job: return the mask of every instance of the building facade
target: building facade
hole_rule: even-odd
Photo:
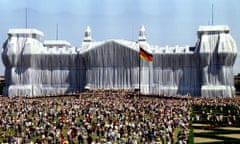
[[[87,89],[140,89],[142,94],[148,94],[174,96],[189,95],[194,96],[213,97],[217,96],[222,97],[234,97],[235,91],[233,77],[233,67],[237,54],[237,47],[235,42],[231,35],[228,26],[200,26],[197,32],[198,39],[195,46],[191,46],[160,47],[151,45],[147,41],[143,25],[140,30],[138,40],[134,41],[121,40],[117,39],[102,41],[93,41],[91,37],[91,31],[89,27],[86,29],[83,41],[81,47],[73,47],[69,42],[62,40],[43,40],[44,35],[41,31],[34,29],[10,29],[8,33],[8,37],[3,46],[2,59],[5,66],[5,78],[6,84],[3,90],[4,96],[37,96],[63,94],[70,92],[81,92]],[[152,61],[140,59],[139,54],[140,47],[152,55]]]

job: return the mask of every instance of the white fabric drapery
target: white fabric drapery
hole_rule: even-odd
[[[112,40],[101,42],[87,42],[79,48],[72,47],[68,45],[56,46],[44,46],[42,42],[37,39],[23,35],[11,35],[6,41],[3,47],[2,57],[5,68],[5,75],[6,85],[3,90],[4,95],[11,96],[36,96],[60,94],[71,92],[80,92],[86,89],[139,89],[139,85],[142,94],[150,94],[174,96],[179,95],[205,96],[208,97],[218,96],[225,97],[233,97],[235,93],[233,78],[233,67],[237,54],[237,47],[235,42],[229,33],[225,31],[206,31],[198,33],[198,40],[196,45],[191,51],[189,46],[182,48],[177,46],[173,48],[168,47],[158,48],[154,48],[146,42],[136,42],[121,40]],[[153,62],[139,59],[139,48],[140,46],[151,52],[153,55]]]

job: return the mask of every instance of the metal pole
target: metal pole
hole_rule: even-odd
[[[212,25],[214,25],[214,4],[212,4]]]
[[[58,24],[56,24],[56,40],[58,40]]]
[[[27,8],[25,10],[25,28],[27,28],[28,27],[27,22],[28,21]]]
[[[140,51],[140,45],[139,47],[139,91],[138,95],[139,93],[139,97],[140,99],[141,86],[141,64]]]

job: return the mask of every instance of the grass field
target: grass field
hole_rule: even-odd
[[[240,142],[240,128],[238,127],[220,127],[212,129],[204,129],[205,126],[204,125],[202,126],[198,124],[197,126],[195,125],[193,125],[194,129],[194,142],[198,144],[204,144],[217,143],[215,144],[222,143],[234,143],[239,144]]]
[[[237,120],[234,125],[228,123],[227,121],[216,124],[218,122],[213,123],[212,121],[202,118],[198,123],[198,121],[194,121],[192,127],[193,125],[194,133],[194,143],[199,144],[220,144],[224,143],[229,144],[239,144],[240,142],[240,122],[239,124]],[[193,112],[192,110],[193,115],[197,113],[202,113],[202,111],[209,112],[209,111],[213,111],[219,115],[223,115],[224,116],[229,115],[229,111],[235,112],[239,110],[236,107],[230,106],[223,109],[219,107],[202,107],[196,106],[198,107],[193,107]],[[219,110],[222,109],[221,111]]]

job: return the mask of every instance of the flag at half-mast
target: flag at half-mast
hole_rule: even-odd
[[[140,46],[140,50],[139,54],[140,58],[148,61],[153,61],[153,55],[145,50],[141,47]]]

